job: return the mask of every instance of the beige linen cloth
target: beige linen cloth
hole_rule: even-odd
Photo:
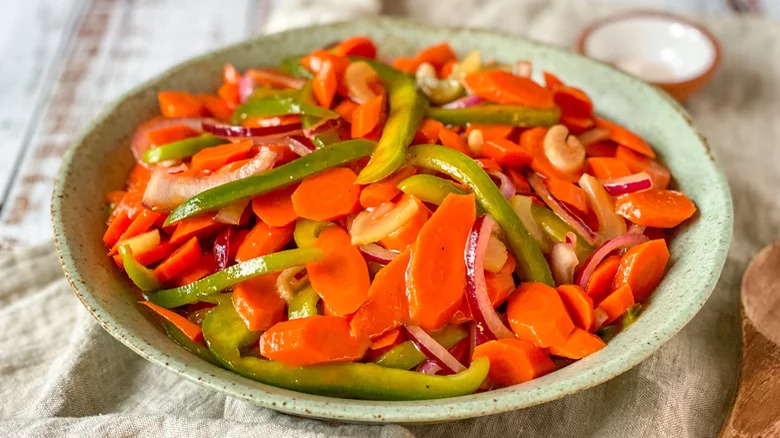
[[[367,426],[315,421],[287,416],[203,388],[140,358],[105,332],[78,302],[64,279],[51,246],[24,249],[0,256],[0,436],[63,436],[330,437],[450,437],[454,436],[601,437],[713,437],[719,431],[734,390],[739,353],[738,293],[740,278],[749,259],[759,248],[780,237],[780,200],[775,192],[780,183],[780,25],[752,18],[702,18],[722,43],[723,63],[707,90],[687,103],[697,126],[706,135],[730,181],[734,197],[736,225],[731,251],[718,287],[697,317],[667,344],[636,368],[598,387],[533,408],[482,418],[429,426]],[[384,5],[384,12],[402,13],[422,21],[495,28],[570,47],[578,31],[588,22],[615,9],[586,2],[508,1],[474,2],[470,1],[428,2],[410,0]],[[294,1],[281,4],[268,24],[275,29],[380,12],[380,5],[370,1],[332,2]]]

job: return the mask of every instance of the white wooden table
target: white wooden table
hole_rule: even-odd
[[[3,0],[0,10],[0,95],[0,251],[11,247],[39,243],[51,239],[49,212],[50,194],[63,152],[74,138],[105,105],[135,85],[192,56],[296,22],[294,16],[300,0],[180,0],[176,1],[128,0]],[[780,3],[776,0],[613,0],[617,2],[666,7],[679,12],[702,12],[715,14],[758,13],[780,19]],[[403,2],[370,5],[379,0],[351,0],[368,12],[388,11],[395,13],[403,12]]]

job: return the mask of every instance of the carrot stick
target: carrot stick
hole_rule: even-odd
[[[518,168],[531,163],[533,159],[532,155],[527,152],[518,144],[506,139],[497,139],[485,141],[480,150],[480,154],[486,157],[491,158],[503,166]]]
[[[593,303],[598,304],[608,295],[611,290],[613,281],[620,265],[621,256],[610,256],[604,260],[597,266],[588,282],[586,289],[588,296],[592,299]]]
[[[403,336],[400,328],[396,328],[382,335],[377,337],[371,341],[369,348],[372,350],[378,350],[393,346],[403,341]],[[353,331],[354,334],[354,328]]]
[[[286,303],[278,294],[276,284],[278,273],[272,273],[253,278],[233,287],[233,301],[235,309],[250,331],[262,331],[267,330],[280,321],[284,314]]]
[[[451,130],[444,127],[439,130],[438,136],[441,143],[445,146],[458,151],[467,155],[471,154],[470,153],[466,140],[459,134],[452,130]]]
[[[442,129],[445,129],[444,124],[434,119],[424,118],[419,127],[415,135],[415,139],[413,143],[421,143],[436,144],[439,140],[439,134]]]
[[[150,143],[154,146],[158,146],[192,137],[197,136],[198,132],[185,125],[178,125],[154,130],[147,133],[147,137]]]
[[[256,224],[243,240],[240,245],[235,256],[235,260],[240,262],[279,251],[283,247],[292,240],[294,228],[293,224],[283,227],[271,227],[262,222],[257,222]]]
[[[259,195],[252,199],[252,209],[256,216],[268,225],[274,227],[284,227],[294,222],[298,217],[293,207],[291,197],[298,185],[291,185],[265,194]]]
[[[240,102],[239,94],[238,89],[238,84],[225,83],[217,90],[217,95],[223,99],[231,110],[235,109],[235,108]]]
[[[345,57],[352,56],[356,56],[368,58],[375,58],[376,54],[376,47],[370,38],[359,36],[355,36],[343,40],[329,50],[336,55]]]
[[[578,327],[572,333],[564,344],[550,346],[549,350],[552,355],[574,359],[581,359],[607,346],[602,339],[596,335],[589,332]]]
[[[625,312],[635,301],[631,286],[627,283],[618,287],[599,304],[597,308],[606,314],[607,318],[603,325],[607,325],[613,322]]]
[[[431,215],[430,211],[418,198],[413,198],[418,202],[419,206],[417,213],[398,229],[380,240],[378,243],[388,249],[401,252],[405,250],[416,241],[422,227]]]
[[[661,228],[673,228],[689,218],[696,212],[696,206],[683,193],[675,191],[658,189],[653,189],[645,191],[631,193],[619,196],[616,200],[616,212],[620,215],[634,223],[650,227]]]
[[[390,262],[375,275],[368,292],[368,298],[357,311],[350,322],[352,331],[357,337],[375,338],[405,323],[409,318],[408,301],[406,295],[406,273],[410,259],[410,251],[406,250]]]
[[[322,231],[313,245],[324,252],[324,259],[318,262],[306,264],[307,272],[312,286],[332,311],[336,314],[342,316],[355,312],[367,300],[370,283],[368,269],[365,260],[359,250],[351,244],[350,236],[341,228],[337,226],[332,226]]]
[[[650,146],[639,136],[625,128],[615,123],[602,118],[596,118],[596,126],[605,128],[610,131],[609,139],[638,153],[650,158],[655,158],[656,155]]]
[[[415,58],[418,63],[426,62],[431,64],[437,70],[441,68],[450,61],[456,60],[456,55],[448,43],[444,42],[430,46],[420,51],[416,54]]]
[[[191,158],[191,169],[199,171],[206,170],[214,172],[226,164],[245,158],[254,145],[252,139],[205,148],[199,151]]]
[[[223,121],[227,121],[230,120],[233,112],[228,105],[228,103],[219,96],[210,94],[199,94],[198,98],[211,116]]]
[[[323,363],[353,361],[362,357],[368,346],[368,340],[356,338],[351,334],[349,324],[342,318],[335,316],[322,316],[318,315],[281,322],[273,326],[260,337],[259,345],[261,354],[265,357],[292,366],[305,366]]]
[[[194,264],[172,278],[170,282],[173,286],[178,287],[192,283],[205,277],[215,272],[217,269],[216,261],[211,253],[207,253],[202,255],[200,259]]]
[[[103,236],[103,241],[106,246],[113,247],[119,240],[122,235],[132,223],[134,218],[129,216],[126,211],[122,211],[111,220]]]
[[[317,72],[312,84],[312,89],[320,106],[327,108],[330,108],[335,95],[338,83],[335,68],[331,59],[327,59],[322,62],[321,67],[318,72]]]
[[[358,205],[360,190],[360,186],[355,184],[357,176],[352,170],[345,168],[332,168],[305,179],[292,194],[292,201],[295,212],[300,217],[316,220],[327,221],[346,215],[355,211]]]
[[[475,124],[472,123],[467,126],[466,133],[467,138],[473,130],[479,130],[482,134],[484,141],[508,138],[514,130],[514,127],[510,125],[497,125]]]
[[[407,57],[399,57],[394,60],[392,64],[393,68],[409,73],[413,74],[421,63],[421,62],[415,59]]]
[[[555,75],[552,73],[546,71],[542,73],[545,83],[545,88],[550,91],[554,91],[563,86],[564,86],[563,82]]]
[[[201,327],[185,318],[185,317],[171,310],[166,309],[148,301],[139,301],[139,304],[144,305],[172,324],[182,332],[187,337],[194,342],[200,342],[203,340]]]
[[[368,134],[379,124],[383,108],[384,96],[380,94],[372,98],[355,108],[351,115],[351,134],[352,138],[361,138]]]
[[[613,179],[631,175],[631,172],[624,162],[618,159],[610,157],[592,157],[586,159],[585,172],[601,179]]]
[[[660,282],[670,256],[664,239],[658,239],[649,241],[631,248],[622,256],[621,261],[613,282],[613,290],[627,284],[631,286],[635,301],[639,302],[647,298]]]
[[[534,282],[526,282],[521,284],[509,298],[507,312],[508,320],[513,331],[518,337],[542,348],[546,348],[552,345],[564,343],[574,328],[574,324],[565,307],[557,291],[553,288],[542,283]]]
[[[644,171],[648,173],[653,181],[654,188],[661,189],[665,189],[668,187],[671,177],[669,170],[664,166],[656,161],[640,154],[622,145],[617,147],[615,154],[615,158],[623,162],[629,169],[632,173],[636,173]]]
[[[180,91],[163,91],[158,93],[158,100],[161,113],[166,117],[196,117],[205,115],[205,109],[199,99],[195,96],[189,93]]]
[[[365,208],[374,207],[393,200],[401,191],[396,186],[406,178],[415,174],[416,170],[414,167],[408,166],[400,169],[391,175],[375,183],[370,184],[366,186],[361,190],[359,199],[362,207]]]
[[[528,78],[517,76],[510,73],[498,70],[482,71],[465,76],[465,82],[473,93],[489,101],[504,104],[526,105],[541,108],[551,108],[555,105],[552,94],[544,88]]]
[[[584,215],[586,215],[588,211],[588,205],[587,196],[584,191],[573,183],[559,179],[549,178],[544,180],[545,185],[553,197],[573,208],[578,212]]]
[[[508,338],[486,342],[475,348],[472,360],[481,357],[487,357],[490,361],[490,368],[488,377],[491,381],[503,386],[510,386],[528,381],[549,373],[555,370],[555,365],[544,350],[520,339]]]
[[[202,255],[202,251],[197,238],[193,237],[174,252],[159,265],[154,270],[154,274],[161,283],[165,283],[176,275],[185,270],[198,261]]]
[[[587,330],[592,326],[594,315],[593,301],[579,286],[573,285],[560,285],[557,290],[576,327]]]
[[[109,252],[109,256],[117,252],[119,243],[120,242],[141,234],[149,230],[162,215],[162,214],[147,209],[143,209],[130,224],[122,234]]]
[[[422,227],[411,253],[411,261],[407,278],[410,315],[413,322],[430,331],[437,329],[450,320],[460,305],[465,291],[466,281],[466,269],[463,256],[468,233],[475,220],[476,208],[474,194],[460,195],[450,194]]]
[[[170,243],[177,244],[186,241],[195,236],[202,239],[212,236],[218,233],[226,225],[213,220],[211,215],[207,214],[183,220],[176,225],[176,228],[170,239]]]

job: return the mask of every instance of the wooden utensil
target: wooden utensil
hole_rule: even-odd
[[[776,242],[762,250],[750,263],[743,277],[741,289],[742,343],[742,353],[737,390],[731,411],[720,434],[720,438],[741,437],[780,437],[780,242]]]

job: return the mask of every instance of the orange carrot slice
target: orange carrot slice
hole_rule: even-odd
[[[621,261],[613,282],[613,288],[617,288],[627,284],[631,286],[635,301],[643,301],[652,292],[662,279],[670,255],[664,238],[646,242],[631,248],[622,256]]]
[[[403,341],[403,336],[402,332],[400,328],[396,328],[387,332],[383,335],[377,337],[371,341],[369,348],[372,350],[376,350],[385,349],[392,346],[396,345]],[[354,328],[353,331],[354,334]]]
[[[370,283],[369,274],[365,260],[359,250],[351,244],[350,237],[345,230],[337,226],[331,226],[321,232],[313,245],[323,251],[324,257],[322,261],[306,264],[307,272],[312,286],[331,310],[337,315],[342,316],[355,312],[367,300]]]
[[[368,134],[379,124],[383,108],[384,96],[380,94],[372,98],[355,108],[351,116],[351,134],[352,138],[361,138]]]
[[[547,128],[537,127],[522,132],[520,136],[520,146],[532,155],[531,169],[549,178],[556,178],[565,180],[571,182],[578,182],[579,175],[568,174],[560,171],[554,167],[545,154],[544,149],[543,142],[547,132]]]
[[[187,337],[194,342],[200,342],[203,340],[201,327],[185,318],[185,317],[171,310],[166,309],[148,301],[139,301],[139,304],[146,306],[172,324],[182,332]]]
[[[278,273],[272,273],[252,278],[233,287],[233,301],[235,309],[250,331],[265,331],[281,320],[284,314],[286,303],[278,294],[276,284]]]
[[[118,241],[132,223],[134,219],[134,217],[129,216],[126,211],[122,211],[111,220],[103,236],[103,241],[106,246],[113,247]]]
[[[578,212],[586,216],[588,210],[587,194],[580,188],[574,184],[564,180],[553,178],[544,179],[544,183],[551,195],[560,201],[573,208]]]
[[[470,123],[466,130],[466,138],[470,135],[472,131],[477,130],[481,131],[483,140],[487,141],[490,140],[503,139],[507,138],[512,134],[514,127],[510,125],[491,125]]]
[[[415,136],[414,143],[424,143],[433,144],[438,143],[440,131],[445,128],[443,123],[433,119],[425,118],[421,123]]]
[[[196,136],[199,133],[188,126],[184,125],[177,125],[150,131],[146,134],[149,141],[152,145],[157,146],[177,141]]]
[[[165,283],[176,275],[185,270],[198,261],[202,255],[202,251],[198,241],[197,237],[193,237],[174,252],[159,265],[153,271],[160,283]]]
[[[586,159],[585,172],[601,179],[613,179],[631,175],[631,172],[624,162],[618,159],[610,157],[591,157]]]
[[[551,345],[564,343],[574,328],[574,324],[557,291],[553,288],[542,283],[534,282],[526,282],[521,284],[509,298],[507,312],[508,320],[513,331],[518,337],[545,349]]]
[[[431,64],[437,70],[441,68],[450,61],[456,60],[456,55],[448,43],[444,42],[430,46],[420,51],[416,54],[415,58],[419,63],[426,62]]]
[[[158,100],[161,113],[166,117],[196,117],[205,115],[205,109],[199,99],[195,96],[189,93],[180,91],[163,91],[158,93]]]
[[[560,285],[557,290],[576,327],[587,330],[593,325],[594,312],[593,301],[578,285]]]
[[[380,181],[367,185],[361,190],[359,199],[360,205],[364,208],[375,207],[387,202],[392,201],[400,192],[397,186],[400,182],[416,173],[416,169],[411,166],[407,166]]]
[[[488,376],[490,380],[502,386],[509,386],[529,381],[549,373],[555,370],[555,365],[544,350],[520,339],[507,338],[487,342],[476,347],[472,358],[487,357],[490,361],[490,368]]]
[[[368,58],[374,58],[376,55],[376,47],[370,38],[359,36],[351,37],[341,41],[335,46],[330,49],[331,52],[337,55],[345,57],[352,56],[356,56]]]
[[[263,333],[259,340],[260,352],[265,357],[292,366],[305,366],[333,362],[343,362],[356,360],[362,357],[368,347],[368,340],[355,338],[351,333],[349,324],[342,318],[335,316],[323,316],[319,315],[285,321],[275,325]]]
[[[173,286],[178,287],[192,283],[205,277],[213,273],[217,270],[217,265],[212,253],[207,253],[202,255],[197,262],[172,278],[170,282]]]
[[[404,224],[395,231],[380,240],[378,243],[388,249],[400,252],[405,250],[416,241],[422,227],[427,221],[431,214],[430,210],[418,199],[414,198],[418,205],[417,213]],[[404,201],[406,197],[402,197],[400,202]]]
[[[486,140],[480,149],[480,154],[486,157],[491,158],[503,166],[513,167],[518,168],[531,163],[534,158],[526,150],[516,143],[506,139]]]
[[[207,148],[201,150],[192,156],[190,169],[200,171],[207,170],[212,172],[231,162],[245,158],[254,145],[252,140],[243,140],[238,142],[225,144]]]
[[[529,78],[517,76],[510,73],[498,70],[483,71],[466,75],[465,81],[471,91],[475,94],[489,101],[504,104],[526,105],[541,108],[550,108],[555,105],[552,94],[544,88]]]
[[[586,289],[587,294],[592,300],[596,304],[600,303],[609,293],[612,289],[612,284],[619,267],[621,258],[620,256],[610,256],[604,260],[597,266],[588,282]]]
[[[338,85],[335,67],[331,59],[325,59],[322,63],[320,68],[313,80],[312,87],[313,92],[320,106],[327,108],[330,108]]]
[[[238,248],[235,259],[240,262],[279,251],[283,247],[292,240],[294,228],[293,224],[282,227],[272,227],[262,222],[258,222],[246,236]]]
[[[469,155],[470,153],[466,140],[459,134],[452,130],[445,128],[439,130],[438,135],[442,145],[458,151],[465,154]]]
[[[186,241],[193,237],[197,237],[203,239],[217,234],[226,225],[219,222],[214,221],[211,215],[207,214],[183,220],[177,224],[174,233],[171,235],[170,242],[176,244]]]
[[[655,158],[655,154],[651,147],[641,137],[627,129],[613,122],[600,118],[596,118],[596,126],[605,128],[610,131],[609,139],[638,153],[650,158]]]
[[[298,217],[293,206],[291,197],[298,185],[290,185],[265,194],[259,195],[252,199],[252,209],[256,216],[268,225],[274,227],[284,227],[294,222]]]
[[[410,316],[413,322],[429,331],[435,330],[451,319],[460,305],[465,291],[466,281],[466,269],[463,255],[468,234],[475,220],[476,208],[474,194],[458,195],[450,194],[422,227],[412,250],[408,276],[408,292]]]
[[[607,315],[607,318],[603,325],[610,324],[623,314],[635,301],[631,286],[627,283],[626,283],[616,289],[609,295],[598,305],[597,310],[599,309]]]
[[[409,318],[408,301],[406,295],[406,273],[410,258],[410,251],[406,250],[394,259],[376,274],[368,292],[368,298],[352,318],[350,322],[353,334],[358,337],[375,338],[403,324]]]
[[[232,115],[232,111],[225,100],[217,95],[207,94],[200,94],[197,96],[209,114],[220,120],[225,121],[229,120]]]
[[[634,223],[641,225],[658,228],[673,228],[689,218],[696,212],[696,207],[691,200],[681,192],[659,189],[653,189],[645,191],[632,193],[619,196],[616,201],[616,212],[620,215]]]
[[[527,179],[521,171],[516,169],[508,168],[505,172],[515,187],[517,193],[524,193],[526,194],[531,193],[531,189]]]
[[[342,118],[351,123],[352,121],[352,115],[357,107],[360,106],[355,102],[349,99],[345,99],[339,103],[333,110],[339,114]]]
[[[297,215],[304,218],[323,221],[329,221],[356,211],[358,205],[360,190],[360,186],[355,184],[357,176],[352,170],[345,168],[332,168],[305,179],[292,194],[292,201],[294,209]]]
[[[581,359],[607,346],[602,339],[596,335],[580,328],[575,328],[565,343],[560,345],[552,345],[549,349],[550,353],[556,356],[564,357],[572,359]]]
[[[515,288],[515,283],[513,274],[517,264],[513,256],[509,255],[506,262],[499,272],[495,273],[485,271],[485,279],[488,296],[494,308],[502,304]],[[463,302],[451,321],[452,324],[459,324],[473,319],[471,311],[464,296]]]
[[[623,162],[629,169],[633,173],[644,172],[648,173],[653,181],[654,188],[659,189],[665,189],[668,187],[671,177],[669,170],[657,161],[640,154],[622,145],[617,147],[615,154],[615,158]]]

